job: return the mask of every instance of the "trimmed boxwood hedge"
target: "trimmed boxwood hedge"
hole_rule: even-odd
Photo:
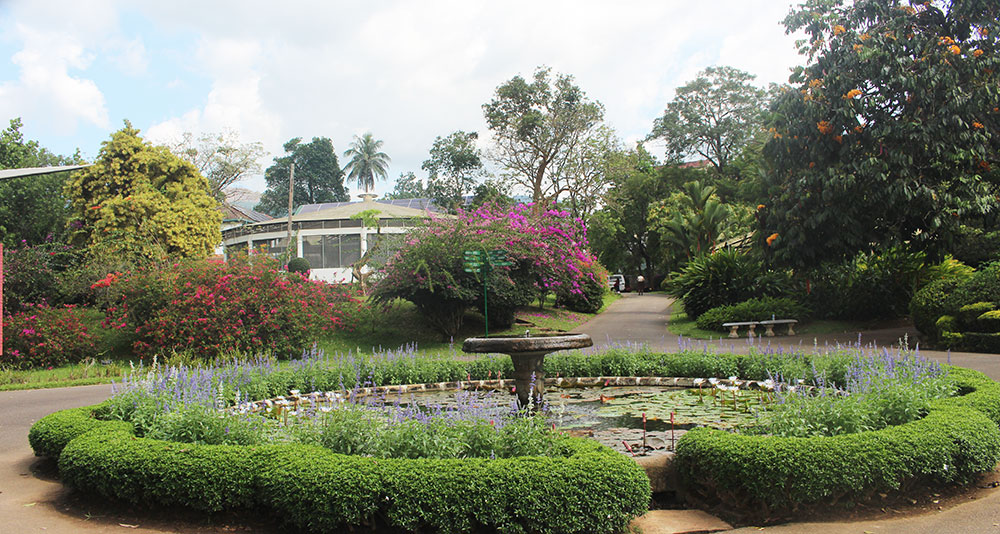
[[[384,459],[336,454],[324,448],[299,444],[256,446],[196,445],[135,437],[129,423],[94,420],[100,406],[67,410],[48,415],[33,426],[29,438],[37,454],[57,457],[62,480],[76,489],[139,504],[177,505],[205,511],[264,509],[301,531],[328,532],[354,525],[372,525],[379,521],[406,530],[428,527],[441,532],[464,532],[481,529],[509,532],[621,532],[631,519],[646,512],[650,497],[650,484],[643,470],[632,460],[591,440],[569,437],[558,439],[559,455],[552,457],[524,457],[505,459]]]
[[[976,474],[991,470],[1000,459],[1000,385],[979,372],[960,368],[949,368],[963,395],[934,401],[927,416],[914,422],[875,431],[829,437],[791,438],[745,435],[703,428],[689,431],[678,442],[675,464],[689,499],[703,503],[719,503],[748,512],[757,520],[781,517],[804,505],[861,500],[880,492],[896,490],[914,482],[947,483],[966,483]]]

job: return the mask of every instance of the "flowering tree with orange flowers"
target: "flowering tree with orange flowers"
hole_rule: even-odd
[[[896,0],[807,0],[783,21],[789,32],[804,31],[809,38],[799,44],[809,64],[796,70],[790,80],[795,85],[775,100],[765,155],[770,168],[766,179],[770,198],[758,212],[762,247],[784,264],[811,265],[827,259],[843,258],[879,245],[904,242],[935,251],[961,222],[991,220],[1000,206],[1000,107],[1000,4],[993,0],[937,1],[921,3]]]

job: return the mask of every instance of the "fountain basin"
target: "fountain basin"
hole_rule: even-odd
[[[468,353],[498,353],[510,355],[514,369],[515,391],[520,408],[539,407],[545,392],[545,376],[543,363],[545,355],[560,350],[568,350],[588,347],[594,344],[589,334],[573,334],[475,337],[466,339],[461,350]]]

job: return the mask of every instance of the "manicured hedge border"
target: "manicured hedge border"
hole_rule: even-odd
[[[967,483],[978,473],[991,470],[1000,459],[1000,385],[977,371],[950,366],[949,371],[964,395],[935,401],[926,417],[913,422],[876,431],[831,437],[789,438],[743,435],[709,429],[696,429],[685,434],[678,442],[675,464],[689,499],[702,503],[718,503],[750,513],[756,519],[779,518],[802,506],[821,502],[825,505],[841,500],[862,500],[876,493],[897,490],[913,482],[946,483]]]
[[[91,417],[102,405],[56,412],[38,421],[28,435],[36,454],[58,457],[62,480],[76,489],[139,504],[178,505],[206,511],[264,509],[301,531],[332,532],[350,525],[369,525],[379,522],[410,530],[426,527],[442,532],[465,532],[481,528],[506,532],[614,533],[622,531],[631,519],[645,512],[650,498],[650,484],[643,470],[632,460],[591,440],[567,437],[558,440],[561,456],[502,459],[431,460],[379,459],[335,454],[324,448],[295,444],[252,447],[184,444],[135,437],[129,423],[100,421]]]

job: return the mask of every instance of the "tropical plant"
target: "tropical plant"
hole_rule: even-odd
[[[349,149],[344,152],[344,157],[350,159],[343,169],[348,172],[348,180],[354,180],[365,193],[374,188],[376,178],[383,180],[386,179],[391,158],[381,150],[384,141],[375,139],[370,131],[360,137],[355,135]]]

